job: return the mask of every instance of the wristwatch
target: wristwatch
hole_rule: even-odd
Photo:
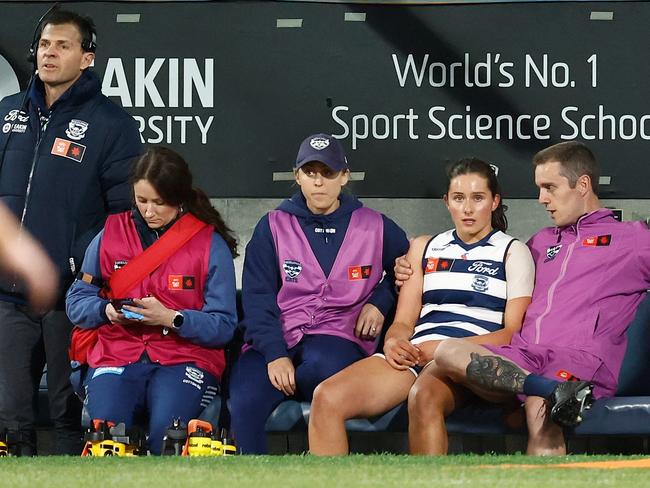
[[[181,312],[176,311],[172,321],[171,327],[163,327],[162,333],[164,336],[168,335],[170,330],[174,330],[177,331],[180,329],[184,322],[184,318]]]
[[[181,312],[177,311],[173,319],[172,324],[174,329],[180,329],[182,326],[184,322],[184,317]]]

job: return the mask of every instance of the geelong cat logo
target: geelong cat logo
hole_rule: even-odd
[[[283,264],[283,269],[286,275],[285,281],[293,282],[297,282],[297,278],[302,270],[302,265],[299,261],[291,260],[285,260]]]
[[[69,123],[69,125],[65,132],[68,137],[73,140],[77,141],[83,139],[88,128],[88,123],[84,121],[76,119],[72,119]]]
[[[489,286],[489,278],[486,277],[481,275],[475,275],[473,278],[472,284],[471,285],[474,290],[478,292],[486,292]]]
[[[547,262],[553,260],[561,250],[562,246],[560,243],[559,245],[553,246],[547,248],[546,253],[547,259],[543,262]]]
[[[319,151],[324,149],[328,147],[330,143],[329,139],[321,137],[316,137],[311,139],[310,143],[311,147]]]

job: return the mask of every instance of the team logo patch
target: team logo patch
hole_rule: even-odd
[[[546,253],[547,259],[543,262],[547,262],[553,260],[557,255],[560,251],[562,247],[561,243],[560,245],[552,246],[547,248]]]
[[[349,281],[355,281],[360,280],[369,279],[371,275],[372,267],[370,264],[365,266],[348,266],[348,277]]]
[[[583,240],[582,245],[590,247],[609,246],[611,242],[611,235],[599,235],[601,236],[589,237]]]
[[[185,377],[182,382],[190,385],[200,390],[204,381],[204,373],[196,367],[187,366],[185,370]]]
[[[68,137],[73,140],[76,141],[83,139],[88,128],[89,124],[83,120],[73,119],[69,121],[69,125],[65,132]]]
[[[488,290],[489,284],[489,278],[485,276],[481,275],[475,275],[472,282],[471,286],[475,291],[480,292],[484,292]]]
[[[302,265],[299,261],[291,260],[285,260],[283,264],[283,269],[286,274],[285,281],[292,282],[297,282],[297,276],[301,273],[302,269]]]
[[[310,146],[315,149],[320,151],[328,147],[330,143],[329,139],[321,137],[315,137],[310,140]]]
[[[450,271],[454,261],[453,259],[437,258],[427,258],[427,260],[424,271],[426,275],[427,274],[435,272]]]
[[[183,277],[182,275],[168,275],[168,289],[171,290],[178,290],[182,289],[182,285]]]
[[[556,374],[556,376],[562,380],[567,381],[573,381],[571,382],[579,381],[579,378],[574,375],[571,373],[565,370],[559,370]]]
[[[68,158],[78,162],[82,161],[86,148],[86,146],[70,141],[60,138],[56,138],[53,145],[51,150],[51,154],[60,156]]]
[[[195,277],[186,275],[168,275],[168,290],[191,290],[195,288]]]
[[[123,267],[127,264],[127,261],[125,260],[117,260],[115,261],[113,266],[115,271]]]

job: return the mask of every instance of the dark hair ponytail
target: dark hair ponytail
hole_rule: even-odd
[[[212,206],[206,194],[200,189],[192,186],[192,175],[186,162],[179,154],[168,148],[160,146],[155,146],[147,150],[136,162],[133,168],[131,180],[133,184],[141,180],[146,180],[151,184],[166,204],[181,207],[202,221],[214,226],[215,230],[226,242],[233,257],[238,256],[236,239],[232,231],[225,223],[219,212]]]
[[[488,187],[494,198],[497,194],[501,197],[497,208],[492,212],[491,221],[491,226],[495,229],[505,232],[508,226],[508,222],[505,213],[508,208],[503,202],[503,195],[494,169],[487,162],[474,158],[466,158],[458,161],[449,166],[447,171],[448,183],[448,189],[452,179],[458,176],[466,174],[478,174],[486,179]]]
[[[213,207],[205,193],[199,187],[192,187],[191,191],[192,195],[190,199],[186,202],[186,209],[199,219],[214,226],[217,233],[219,233],[226,242],[234,258],[238,256],[237,249],[237,241],[232,230],[227,225],[218,211]]]

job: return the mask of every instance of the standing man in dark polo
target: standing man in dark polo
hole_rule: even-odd
[[[70,368],[67,352],[72,326],[64,312],[64,294],[79,270],[86,246],[102,227],[107,214],[129,209],[131,200],[128,179],[131,162],[142,150],[136,122],[122,109],[102,95],[100,79],[88,68],[95,58],[96,40],[93,20],[68,11],[53,8],[40,23],[32,45],[37,73],[27,91],[3,99],[0,104],[0,198],[18,218],[23,226],[41,243],[58,269],[60,276],[58,303],[50,310],[35,310],[29,307],[21,286],[10,276],[6,276],[0,287],[0,434],[5,431],[14,455],[32,455],[36,453],[33,401],[43,366],[46,361],[50,414],[56,430],[56,454],[78,454],[81,444],[79,405],[69,381]]]

